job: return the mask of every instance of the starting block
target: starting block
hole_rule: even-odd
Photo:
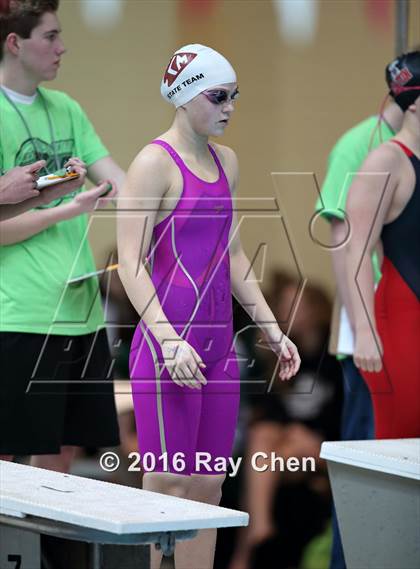
[[[172,555],[176,542],[193,538],[200,529],[242,526],[248,525],[249,516],[245,513],[194,501],[97,480],[59,473],[24,465],[0,461],[0,569],[41,569],[40,535],[45,535],[87,544],[86,565],[89,569],[110,569],[115,567],[146,569],[149,565],[149,549],[146,544],[159,544],[165,555]]]
[[[329,442],[323,443],[320,456],[327,460],[328,467],[347,568],[352,569],[418,569],[420,565],[420,439],[408,439]]]

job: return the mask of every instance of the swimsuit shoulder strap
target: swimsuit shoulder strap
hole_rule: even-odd
[[[183,173],[184,173],[188,170],[187,169],[183,160],[171,145],[164,141],[159,139],[154,139],[152,143],[160,146],[166,150],[170,155],[174,161],[178,166]]]
[[[410,158],[414,156],[414,153],[403,143],[395,139],[391,139],[390,142],[392,142],[398,145],[403,150],[406,155]]]
[[[208,146],[209,150],[213,157],[218,168],[219,172],[219,174],[227,180],[227,176],[226,175],[223,167],[214,148],[209,144]]]

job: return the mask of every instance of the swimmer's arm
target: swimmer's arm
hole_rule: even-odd
[[[297,348],[282,331],[265,299],[259,286],[254,272],[241,244],[237,216],[233,205],[233,216],[229,239],[231,292],[252,319],[263,332],[268,347],[278,356],[279,366],[279,376],[281,380],[287,380],[297,373],[300,366],[300,359]],[[227,174],[232,195],[234,197],[238,182],[238,166],[236,156],[232,150],[223,148],[224,156],[223,165]]]
[[[233,216],[229,239],[231,290],[233,295],[256,324],[264,329],[264,333],[269,333],[270,329],[273,336],[273,340],[278,341],[278,337],[281,332],[279,328],[274,315],[267,303],[259,286],[257,278],[252,268],[250,262],[243,249],[240,237],[237,214],[233,204]],[[236,155],[231,149],[223,147],[225,158],[225,169],[227,172],[231,190],[233,202],[238,184],[238,165]]]
[[[146,257],[151,243],[156,216],[163,196],[169,187],[169,178],[167,174],[166,163],[162,158],[161,151],[158,147],[146,147],[137,157],[129,168],[125,182],[121,189],[118,202],[117,233],[119,267],[118,272],[128,297],[139,315],[161,345],[166,340],[175,340],[180,338],[164,314],[148,271]]]
[[[331,260],[340,300],[345,308],[352,326],[354,322],[349,286],[350,280],[347,275],[346,260],[346,246],[348,238],[348,222],[340,216],[345,208],[345,198],[347,194],[355,173],[359,171],[363,163],[358,152],[348,152],[346,143],[342,139],[330,154],[328,162],[328,169],[321,193],[325,206],[329,211],[328,218],[330,222],[331,240]]]
[[[322,213],[323,208],[329,211],[327,216],[324,211],[323,218],[330,222],[331,244],[331,258],[339,299],[344,306],[351,322],[353,322],[351,302],[348,284],[349,280],[346,273],[345,248],[344,244],[348,237],[348,222],[342,218],[343,209],[345,209],[345,199],[354,174],[359,170],[363,163],[363,159],[359,152],[349,152],[347,139],[346,135],[336,145],[329,155],[327,172],[321,190],[321,200],[318,200],[316,208]]]
[[[331,227],[331,244],[333,248],[331,250],[331,255],[333,270],[337,285],[338,293],[341,302],[345,308],[352,326],[354,322],[349,286],[349,279],[347,274],[346,257],[346,250],[348,234],[348,226],[346,222],[337,217],[332,217],[330,221]]]
[[[332,265],[337,286],[338,296],[347,313],[351,325],[354,330],[355,326],[355,321],[353,313],[350,290],[353,280],[348,277],[347,270],[347,266],[346,262],[348,242],[349,230],[348,224],[344,221],[337,217],[332,217],[330,221],[331,241],[331,253]],[[382,258],[382,243],[379,241],[375,250],[378,257],[379,263]]]
[[[230,246],[230,265],[231,291],[233,295],[256,324],[261,327],[267,332],[268,328],[267,325],[274,326],[273,333],[278,336],[280,332],[274,315],[267,303],[259,286],[258,281],[250,262],[243,249],[240,240],[236,212],[234,212],[232,224],[232,234]]]
[[[376,330],[376,325],[374,311],[374,278],[371,260],[372,253],[379,243],[382,229],[389,211],[397,184],[396,174],[390,174],[399,168],[399,157],[394,149],[387,146],[381,146],[370,154],[355,177],[349,190],[346,209],[351,227],[350,237],[345,248],[345,261],[354,330],[355,334],[372,337],[371,326]]]

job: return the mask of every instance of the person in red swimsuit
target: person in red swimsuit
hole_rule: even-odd
[[[369,155],[350,188],[347,207],[352,232],[347,247],[347,262],[349,274],[354,275],[355,281],[352,291],[353,324],[355,335],[354,361],[368,383],[374,406],[376,439],[420,437],[420,255],[419,251],[420,239],[420,51],[414,51],[401,56],[386,67],[386,77],[391,95],[404,112],[403,126],[393,139],[381,145]],[[380,242],[383,246],[382,278],[375,292],[370,260],[371,252]]]

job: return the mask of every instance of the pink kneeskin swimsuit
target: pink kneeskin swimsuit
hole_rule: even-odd
[[[175,150],[164,141],[154,140],[153,144],[158,144],[168,152],[179,168],[183,178],[183,191],[172,213],[154,227],[152,243],[148,254],[152,279],[165,315],[180,336],[193,346],[207,367],[201,370],[208,382],[198,390],[175,384],[163,364],[161,349],[150,330],[140,321],[134,334],[130,355],[130,372],[140,455],[152,453],[156,465],[151,470],[156,472],[220,474],[220,457],[227,460],[231,453],[238,412],[240,387],[237,359],[233,346],[232,307],[229,254],[229,235],[232,219],[232,201],[228,181],[216,153],[209,144],[209,149],[218,168],[220,178],[215,182],[203,181],[190,171]],[[200,453],[207,453],[211,457],[204,467],[198,459]],[[176,462],[176,452],[185,462]]]

